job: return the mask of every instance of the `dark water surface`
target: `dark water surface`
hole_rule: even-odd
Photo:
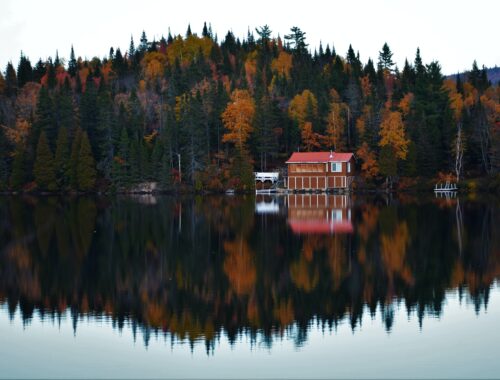
[[[255,196],[70,198],[0,197],[0,377],[97,377],[272,378],[337,377],[374,378],[389,377],[500,378],[500,222],[500,199],[400,195],[392,198],[351,196],[294,195],[277,197]]]

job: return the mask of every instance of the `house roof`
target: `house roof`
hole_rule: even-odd
[[[286,163],[315,163],[338,162],[346,162],[350,160],[354,153],[322,152],[294,152],[291,156]]]

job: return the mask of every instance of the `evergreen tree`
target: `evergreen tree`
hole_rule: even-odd
[[[11,62],[10,61],[7,65],[6,69],[5,78],[5,92],[6,96],[14,96],[17,94],[18,86],[17,76],[13,66]]]
[[[34,175],[35,181],[40,189],[43,190],[53,191],[57,189],[56,179],[54,165],[53,156],[51,151],[49,145],[45,132],[42,131],[40,135],[36,151],[36,157],[34,165]]]
[[[41,59],[39,59],[33,70],[33,81],[38,82],[39,82],[46,73],[46,67],[44,63]]]
[[[114,157],[112,169],[112,175],[113,185],[117,190],[125,188],[129,185],[129,176],[128,171],[130,155],[129,154],[129,140],[126,127],[122,127],[120,137],[119,143],[117,151],[117,155]]]
[[[48,62],[47,63],[47,85],[49,89],[51,89],[55,88],[57,84],[56,73],[56,66],[53,64],[51,59],[49,58]]]
[[[81,142],[78,161],[77,168],[77,172],[78,190],[86,192],[93,190],[95,185],[96,179],[96,175],[95,162],[93,156],[92,151],[87,133],[83,132],[81,136]]]
[[[295,26],[291,28],[291,33],[287,35],[285,35],[285,40],[289,42],[295,53],[299,55],[303,54],[307,54],[307,48],[308,44],[305,41],[305,34],[307,34],[298,27]]]
[[[33,70],[29,58],[25,57],[21,51],[21,54],[18,66],[17,75],[18,87],[21,88],[23,87],[25,83],[33,81]]]
[[[393,53],[391,51],[387,43],[384,43],[382,49],[379,53],[378,67],[383,70],[393,71],[392,67],[394,66],[394,62],[392,60]]]
[[[75,56],[73,45],[71,47],[70,58],[68,64],[68,72],[71,77],[75,77],[77,73],[78,69],[77,62]]]
[[[60,127],[58,133],[54,163],[57,186],[59,189],[64,190],[69,186],[70,174],[70,154],[68,134],[68,129],[64,127]]]
[[[9,164],[7,154],[5,153],[9,151],[8,142],[4,133],[4,129],[0,127],[0,191],[4,191],[7,190],[9,177]]]
[[[42,86],[38,95],[37,107],[36,110],[33,137],[38,141],[40,133],[44,132],[46,136],[51,147],[55,147],[55,142],[57,134],[57,124],[54,119],[54,109],[52,100],[46,87]]]
[[[10,188],[16,191],[21,190],[26,181],[27,174],[26,169],[25,150],[22,144],[18,144],[15,149],[13,161],[12,166],[12,170],[10,178]]]
[[[82,129],[78,128],[73,139],[69,164],[69,182],[71,190],[78,190],[78,170],[80,150],[81,146],[82,134]]]
[[[202,32],[202,36],[205,37],[210,37],[207,26],[206,22],[205,21],[203,27]]]
[[[141,35],[140,42],[138,49],[138,51],[141,55],[142,56],[148,49],[148,41],[144,29]]]

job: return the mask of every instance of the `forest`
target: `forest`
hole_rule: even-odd
[[[137,45],[132,37],[127,51],[111,47],[107,58],[79,59],[72,46],[68,61],[56,55],[33,63],[22,52],[16,69],[10,62],[0,77],[0,190],[32,192],[127,192],[153,182],[158,190],[222,191],[226,189],[247,190],[253,188],[253,171],[281,170],[292,151],[327,150],[355,152],[359,186],[381,186],[385,183],[401,184],[447,178],[458,181],[480,178],[490,183],[500,183],[500,86],[488,80],[486,69],[473,62],[471,70],[446,80],[438,61],[425,63],[418,47],[413,62],[406,60],[402,69],[393,62],[393,53],[387,43],[382,45],[377,61],[370,59],[363,62],[359,53],[351,45],[344,56],[337,53],[333,45],[328,44],[312,51],[307,42],[306,32],[295,26],[284,37],[274,37],[269,26],[258,27],[242,40],[229,31],[221,41],[205,22],[200,36],[188,27],[184,36],[168,34],[167,38],[149,40],[144,31]]]

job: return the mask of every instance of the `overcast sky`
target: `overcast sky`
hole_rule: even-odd
[[[220,41],[230,28],[237,37],[245,37],[248,30],[268,23],[275,36],[287,34],[291,26],[299,26],[306,34],[307,41],[313,50],[322,41],[324,46],[334,44],[336,52],[344,56],[350,43],[360,53],[363,63],[370,57],[376,60],[383,43],[387,42],[394,54],[393,60],[401,67],[406,57],[413,62],[416,48],[420,47],[424,62],[439,60],[446,75],[470,68],[474,59],[489,67],[500,65],[499,32],[500,0],[451,1],[437,0],[400,1],[388,0],[297,1],[257,0],[238,1],[222,0],[189,1],[129,0],[114,1],[106,0],[67,1],[57,0],[1,0],[0,5],[0,67],[3,72],[8,61],[12,61],[16,67],[21,49],[35,63],[40,56],[43,60],[59,51],[60,58],[67,58],[73,43],[76,55],[89,58],[107,55],[111,46],[127,50],[132,34],[137,45],[142,30],[146,31],[149,40],[167,35],[169,26],[173,34],[185,34],[189,22],[194,33],[200,34],[204,21],[210,22]]]

